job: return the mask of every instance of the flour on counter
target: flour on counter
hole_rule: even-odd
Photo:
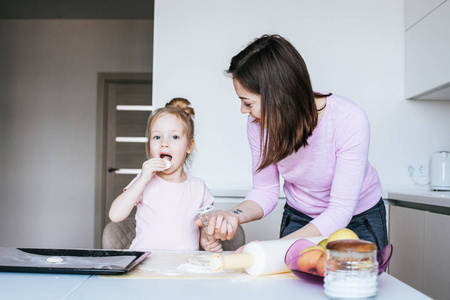
[[[131,274],[135,276],[149,277],[168,276],[174,278],[231,278],[236,279],[250,277],[244,271],[243,269],[231,270],[224,270],[220,272],[214,272],[210,266],[210,259],[213,253],[206,253],[203,251],[199,251],[193,254],[191,253],[163,252],[154,252]]]
[[[179,265],[178,268],[181,271],[192,273],[212,273],[214,272],[209,265],[201,265],[190,263],[186,263]]]
[[[189,257],[189,261],[191,264],[205,266],[210,266],[210,262],[212,255],[213,254],[196,254]]]

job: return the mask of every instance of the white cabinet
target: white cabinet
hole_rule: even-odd
[[[394,252],[389,267],[389,273],[409,285],[426,294],[434,299],[447,299],[450,292],[450,286],[449,282],[450,274],[450,216],[442,214],[434,213],[424,210],[407,208],[396,206],[390,206],[389,229],[389,234],[390,242],[393,246]]]
[[[435,299],[449,299],[450,291],[450,216],[428,212],[425,215],[425,232],[424,265],[424,293],[425,293]]]
[[[409,99],[419,99],[450,100],[450,1],[448,0],[439,4],[439,1],[434,3],[437,7],[420,19],[421,14],[428,11],[430,7],[418,13],[408,13],[409,22],[419,19],[415,24],[408,28],[405,34],[405,96]],[[409,5],[406,1],[405,5]]]
[[[389,273],[409,285],[423,292],[423,268],[424,248],[425,212],[423,211],[395,206],[390,206],[389,227],[389,241],[393,246],[393,255],[389,267]]]

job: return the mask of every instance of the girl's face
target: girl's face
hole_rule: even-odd
[[[259,94],[255,94],[247,90],[242,86],[238,80],[233,79],[233,83],[236,93],[241,100],[241,114],[249,114],[259,122],[261,115],[261,109],[260,111],[261,103],[261,97]]]
[[[170,160],[175,171],[176,170],[183,166],[188,153],[191,153],[194,147],[194,140],[188,141],[184,128],[179,118],[172,114],[165,114],[158,118],[154,121],[149,134],[149,138],[150,154],[152,158],[164,158]]]

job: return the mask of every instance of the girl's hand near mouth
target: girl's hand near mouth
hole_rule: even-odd
[[[163,171],[167,169],[167,165],[166,161],[168,161],[170,165],[170,161],[164,159],[158,158],[151,158],[143,163],[142,167],[142,171],[140,176],[145,182],[149,182],[156,172]]]

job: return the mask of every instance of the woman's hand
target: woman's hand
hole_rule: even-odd
[[[236,232],[238,227],[239,221],[238,217],[226,212],[222,211],[216,211],[216,216],[210,219],[209,224],[207,229],[207,233],[213,236],[217,239],[224,240],[231,240],[234,236]]]
[[[225,240],[231,240],[234,236],[237,230],[239,222],[239,219],[231,214],[223,211],[217,210],[215,212],[215,216],[210,219],[208,226],[206,229],[206,233],[211,236],[212,236],[216,239]],[[200,219],[195,220],[195,225],[202,227],[202,223]]]
[[[150,159],[145,161],[142,166],[142,169],[140,177],[146,182],[150,181],[150,180],[154,175],[156,172],[160,171],[164,171],[166,168],[166,164],[164,160],[165,159],[157,158],[152,158]]]
[[[224,240],[231,240],[234,236],[237,230],[239,223],[239,218],[235,215],[222,211],[216,211],[216,216],[209,221],[207,232],[212,235],[217,239]]]
[[[224,240],[231,240],[234,236],[237,231],[238,225],[262,218],[264,214],[263,209],[255,202],[250,200],[246,200],[231,209],[227,212],[216,209],[215,216],[210,219],[206,232],[217,239]],[[195,225],[201,227],[202,223],[200,219],[195,220]]]

